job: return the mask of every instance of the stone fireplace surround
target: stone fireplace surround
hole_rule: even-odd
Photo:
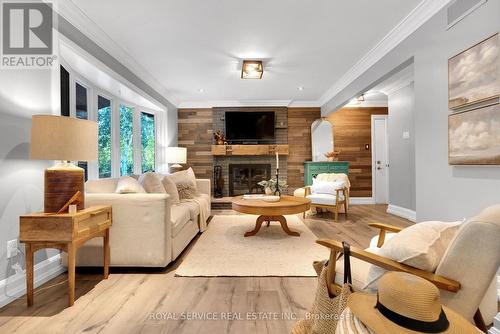
[[[276,140],[275,144],[288,144],[288,116],[286,107],[274,107],[264,108],[261,107],[257,108],[213,108],[213,131],[222,130],[225,134],[225,112],[230,111],[249,112],[256,111],[254,112],[271,111],[275,112],[275,134]],[[224,182],[223,191],[223,197],[229,196],[229,164],[245,165],[260,164],[271,164],[271,177],[274,178],[276,171],[276,159],[274,155],[258,155],[254,156],[214,156],[214,167],[220,165]],[[279,155],[279,172],[280,180],[287,180],[288,156],[284,155]]]

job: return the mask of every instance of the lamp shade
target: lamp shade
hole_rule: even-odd
[[[187,161],[187,149],[184,147],[167,147],[166,150],[166,162],[168,163],[181,164],[185,164]]]
[[[97,146],[98,136],[97,122],[61,116],[49,115],[33,115],[32,120],[30,155],[30,159],[47,160],[86,161],[92,161],[97,160],[98,150]]]

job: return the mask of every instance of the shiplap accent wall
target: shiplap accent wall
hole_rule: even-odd
[[[212,179],[213,175],[213,158],[211,152],[212,139],[213,133],[212,126],[213,113],[210,107],[205,109],[178,109],[178,145],[187,148],[187,164],[185,168],[192,167],[195,173],[198,178],[207,178]]]
[[[371,150],[365,150],[365,144],[371,144],[371,115],[378,114],[387,114],[387,108],[343,108],[329,115],[327,119],[333,123],[334,130],[335,150],[341,150],[340,160],[350,162],[351,197],[371,197],[372,193],[371,184]],[[279,143],[288,143],[290,153],[287,159],[280,160],[281,176],[288,176],[289,192],[293,194],[293,190],[303,186],[304,161],[311,160],[311,123],[320,117],[320,108],[285,108],[281,107],[273,108],[266,107],[261,109],[277,111],[276,124],[278,128],[276,132]],[[239,108],[206,108],[202,109],[178,109],[178,116],[179,146],[188,147],[188,162],[187,167],[193,167],[197,177],[213,179],[214,158],[211,153],[212,137],[213,131],[223,128],[224,123],[223,112],[229,110],[238,110]],[[235,158],[239,161],[252,161],[252,158]],[[257,108],[240,108],[246,110],[257,110]],[[227,163],[220,163],[225,168]],[[254,161],[261,162],[261,158]]]
[[[320,108],[288,108],[288,142],[289,146],[288,167],[288,177],[289,193],[292,194],[294,190],[304,186],[304,161],[309,161],[312,159],[311,138],[311,124],[317,119],[321,117],[321,112]]]
[[[371,121],[371,115],[388,114],[388,107],[373,107],[371,108],[342,108],[328,115],[327,119],[333,124],[334,132],[334,145],[336,151],[340,151],[339,160],[350,162],[349,175],[349,179],[351,183],[351,197],[372,197],[372,176]],[[368,150],[364,149],[366,144],[371,145]]]

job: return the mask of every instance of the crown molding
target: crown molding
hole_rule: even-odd
[[[299,101],[292,101],[288,106],[288,107],[293,108],[320,108],[321,106],[320,102],[316,100],[310,100],[312,101],[305,100],[301,100],[303,101],[297,100]]]
[[[424,0],[416,7],[401,21],[380,41],[352,67],[332,86],[320,97],[320,104],[324,105],[345,88],[391,51],[398,45],[443,8],[454,0]]]
[[[320,106],[319,101],[304,101],[282,100],[216,100],[214,101],[187,101],[179,103],[177,107],[180,109],[212,108],[217,107],[281,107],[311,108],[314,107],[319,108]]]
[[[367,108],[384,107],[388,107],[388,101],[386,100],[374,100],[370,101],[356,101],[350,102],[343,106],[342,108]]]
[[[75,4],[70,0],[61,0],[54,3],[54,7],[56,12],[110,55],[126,67],[148,85],[166,98],[171,103],[177,107],[179,102],[156,78],[143,67],[129,54],[121,47],[93,21]]]
[[[409,85],[414,81],[413,77],[409,78],[406,78],[399,81],[390,87],[384,90],[383,93],[389,96],[403,88],[408,86]]]

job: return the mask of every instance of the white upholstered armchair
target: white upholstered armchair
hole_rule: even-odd
[[[462,224],[449,244],[435,271],[431,272],[423,271],[376,254],[373,250],[373,245],[381,246],[388,235],[387,232],[398,233],[402,229],[382,224],[372,224],[372,226],[380,229],[380,234],[372,242],[372,248],[363,250],[351,247],[351,263],[354,289],[362,290],[367,280],[371,265],[375,265],[387,270],[408,272],[427,279],[441,289],[441,299],[443,304],[453,309],[470,321],[474,321],[479,328],[485,330],[484,320],[487,324],[492,322],[493,316],[497,313],[496,282],[496,274],[500,264],[500,204],[489,207],[478,215],[468,220]],[[334,264],[329,267],[328,279],[330,292],[335,293],[343,280],[343,269],[342,260],[336,261],[337,255],[343,251],[342,244],[334,240],[320,240],[316,242],[331,249],[330,260]]]

